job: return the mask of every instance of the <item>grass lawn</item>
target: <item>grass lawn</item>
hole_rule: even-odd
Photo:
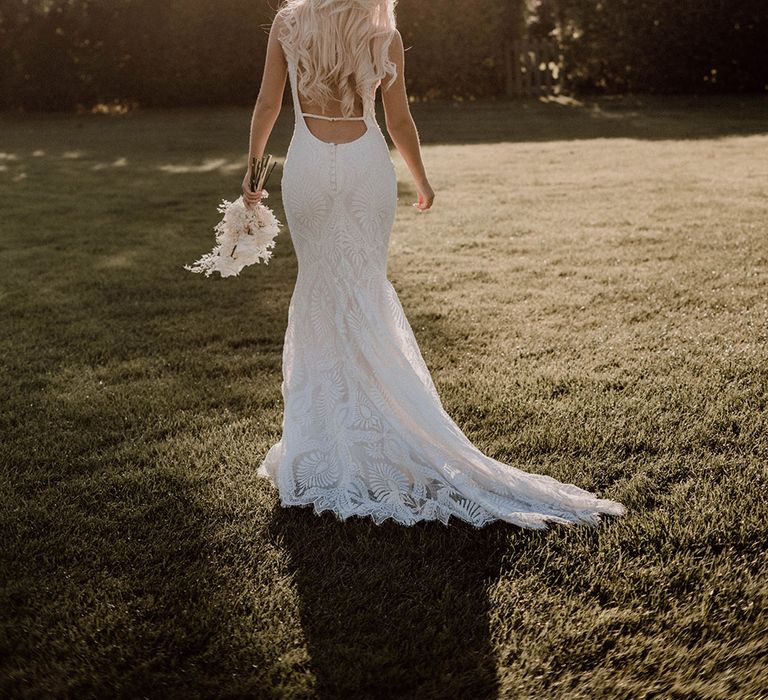
[[[458,521],[401,526],[280,506],[273,488],[254,471],[282,428],[281,349],[297,263],[287,230],[280,234],[273,261],[228,279],[192,275],[181,267],[211,248],[218,200],[237,196],[245,162],[250,109],[147,111],[121,116],[0,116],[0,464],[0,695],[17,697],[662,698],[759,698],[768,695],[768,355],[768,99],[672,99],[413,106],[436,196],[435,209],[421,216],[411,207],[415,194],[399,155],[400,200],[388,269],[447,410],[479,448],[498,459],[623,501],[629,512],[594,529],[557,527],[535,532],[499,522],[478,529]],[[282,160],[293,125],[287,106],[267,149]],[[278,168],[269,201],[282,221]]]

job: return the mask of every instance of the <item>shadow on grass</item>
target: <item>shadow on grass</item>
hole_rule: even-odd
[[[195,445],[195,428],[205,432],[252,413],[255,403],[276,398],[280,380],[273,367],[280,357],[290,283],[281,275],[279,299],[249,332],[228,324],[198,332],[197,316],[182,312],[172,324],[166,311],[183,302],[173,294],[162,299],[163,325],[152,329],[145,321],[155,302],[128,272],[119,268],[110,274],[111,286],[81,284],[82,299],[90,299],[87,327],[70,323],[47,338],[61,349],[74,347],[83,333],[88,339],[88,361],[112,361],[95,372],[68,359],[53,384],[42,380],[33,411],[23,407],[31,396],[19,394],[12,409],[30,427],[17,436],[12,457],[26,469],[14,478],[15,509],[9,508],[2,549],[15,568],[13,580],[0,602],[13,620],[6,650],[17,670],[2,684],[12,695],[61,694],[100,695],[114,688],[146,697],[179,697],[204,693],[252,697],[287,680],[267,647],[253,647],[263,593],[259,541],[266,537],[287,557],[300,617],[307,648],[309,668],[323,697],[497,697],[496,667],[490,628],[488,587],[498,578],[503,554],[509,554],[508,526],[493,523],[480,531],[454,520],[449,528],[434,522],[408,528],[353,518],[343,524],[328,512],[319,517],[309,509],[272,507],[265,533],[260,521],[229,511],[225,500],[208,497],[222,470],[216,449],[204,454]],[[242,370],[206,350],[223,343],[227,354],[259,350],[272,378],[259,398],[231,389],[228,380]],[[100,376],[115,392],[101,397],[97,388]],[[289,670],[307,683],[304,667]],[[235,490],[241,499],[249,488],[241,483]],[[202,285],[199,293],[222,294]],[[37,326],[41,342],[48,326]],[[43,433],[34,429],[35,423],[49,426]],[[230,413],[216,416],[219,406]]]
[[[233,585],[222,572],[221,548],[211,540],[220,516],[198,502],[196,479],[150,463],[138,465],[134,456],[123,464],[112,464],[95,474],[34,495],[29,501],[17,495],[15,507],[24,506],[24,516],[2,524],[3,566],[12,561],[13,575],[0,596],[4,633],[0,649],[0,694],[4,697],[109,697],[126,693],[131,697],[195,697],[233,685],[232,670],[264,665],[258,651],[233,645],[228,634],[234,606],[227,594]]]
[[[269,533],[289,555],[288,566],[299,600],[301,620],[318,689],[323,697],[387,698],[392,697],[450,697],[497,698],[497,675],[489,622],[490,606],[488,587],[498,578],[503,554],[509,554],[508,525],[493,523],[479,530],[453,519],[449,528],[437,522],[421,523],[407,528],[387,520],[378,526],[369,518],[351,517],[344,522],[328,511],[318,516],[311,507],[275,507]]]

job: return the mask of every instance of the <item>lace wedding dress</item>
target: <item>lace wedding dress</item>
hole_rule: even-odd
[[[335,144],[321,140],[310,132],[299,101],[295,63],[288,61],[295,118],[294,132],[283,167],[282,194],[287,223],[298,259],[298,276],[289,306],[284,345],[282,391],[284,411],[281,439],[269,449],[257,472],[277,486],[282,506],[312,505],[317,514],[329,509],[343,520],[350,516],[371,516],[378,525],[387,518],[407,526],[426,519],[447,523],[452,515],[479,528],[496,518],[525,528],[546,529],[549,523],[598,525],[600,513],[621,515],[625,506],[545,475],[528,473],[483,455],[445,412],[396,293],[386,275],[388,247],[397,201],[396,174],[385,139],[375,118],[373,104],[364,105],[365,134],[353,141]]]

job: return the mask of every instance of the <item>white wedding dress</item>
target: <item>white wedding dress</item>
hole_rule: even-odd
[[[378,525],[387,518],[407,526],[423,520],[438,520],[448,525],[450,515],[479,527],[497,519],[527,528],[546,529],[549,523],[598,525],[600,514],[622,515],[625,506],[545,475],[529,473],[490,458],[473,445],[444,410],[396,293],[386,275],[389,240],[397,203],[396,172],[371,104],[364,109],[365,134],[351,142],[331,144],[310,133],[298,98],[296,66],[289,60],[289,76],[295,116],[294,130],[283,168],[282,191],[286,219],[298,259],[298,276],[289,306],[284,345],[282,391],[284,410],[281,439],[269,449],[257,472],[277,486],[282,506],[312,505],[316,514],[329,509],[343,520],[350,516],[371,516]]]

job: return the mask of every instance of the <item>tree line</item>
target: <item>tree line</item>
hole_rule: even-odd
[[[409,91],[416,99],[473,99],[503,97],[505,90],[505,54],[512,39],[524,37],[551,38],[562,57],[564,89],[571,94],[765,92],[768,88],[768,2],[762,0],[474,0],[398,0],[397,20],[406,46],[406,78]],[[225,0],[0,0],[0,109],[55,110],[114,103],[138,104],[144,106],[179,106],[252,103],[258,91],[269,28],[278,1]]]

